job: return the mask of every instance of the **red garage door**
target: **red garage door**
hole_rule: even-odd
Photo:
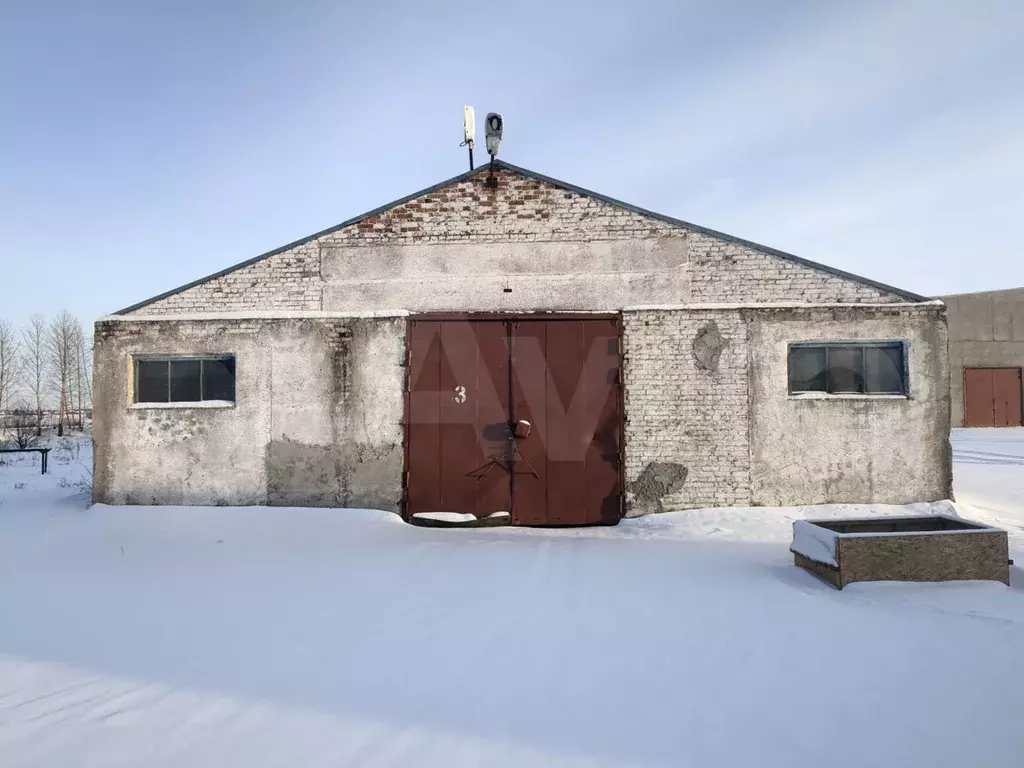
[[[1022,377],[1020,368],[964,368],[964,400],[965,426],[971,427],[996,426],[1022,426]]]
[[[616,523],[622,516],[619,324],[617,318],[584,319],[468,319],[411,320],[409,334],[409,389],[406,430],[406,515],[424,512],[458,512],[482,517],[500,511],[510,511],[515,523],[525,525],[576,525]]]

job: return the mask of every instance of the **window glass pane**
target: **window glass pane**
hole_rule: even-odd
[[[789,354],[789,389],[791,393],[803,392],[826,391],[826,378],[825,351],[824,347],[791,347]]]
[[[837,346],[828,348],[829,386],[827,390],[831,393],[864,393],[863,364],[863,349],[859,347],[842,347]]]
[[[235,360],[232,356],[228,358],[208,359],[203,361],[203,399],[235,402]]]
[[[880,394],[884,393],[899,394],[905,393],[903,344],[872,347],[866,347],[864,351],[865,378],[866,392]]]
[[[168,364],[166,360],[161,361],[151,360],[137,360],[135,364],[136,390],[136,402],[168,402]]]
[[[200,370],[201,364],[199,360],[170,360],[170,398],[172,402],[196,402],[201,399],[200,384]]]

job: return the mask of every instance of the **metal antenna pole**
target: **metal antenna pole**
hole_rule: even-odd
[[[491,153],[490,158],[489,173],[488,177],[485,181],[485,186],[489,188],[497,188],[497,181],[494,175],[494,168],[495,156]]]

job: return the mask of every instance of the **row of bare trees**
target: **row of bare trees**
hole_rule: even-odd
[[[9,422],[18,424],[18,433],[29,431],[37,437],[42,434],[45,411],[57,410],[56,433],[62,437],[66,428],[84,429],[85,413],[91,408],[92,388],[91,341],[81,323],[65,309],[49,321],[41,315],[33,315],[23,327],[17,329],[7,320],[0,318],[0,427]],[[24,442],[20,435],[16,442]]]

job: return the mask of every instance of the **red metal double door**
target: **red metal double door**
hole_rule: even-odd
[[[964,368],[964,427],[1021,426],[1024,395],[1022,395],[1022,368]]]
[[[405,513],[454,512],[484,517],[506,511],[519,526],[616,524],[622,516],[621,451],[620,327],[618,317],[537,319],[522,318],[413,319],[409,325],[409,386],[406,419]]]

